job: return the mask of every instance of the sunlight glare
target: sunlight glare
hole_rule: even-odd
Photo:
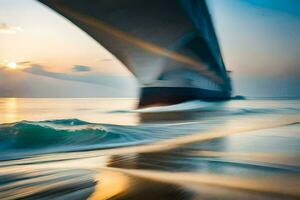
[[[11,62],[7,64],[7,67],[12,69],[16,69],[17,68],[17,64],[15,62]]]

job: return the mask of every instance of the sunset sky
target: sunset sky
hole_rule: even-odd
[[[94,96],[133,97],[137,95],[137,81],[111,54],[82,31],[60,16],[43,5],[33,0],[0,0],[0,96],[11,97],[90,97]],[[300,96],[300,0],[228,0],[224,1],[216,0],[210,0],[209,5],[224,58],[227,68],[232,71],[235,93],[250,96]],[[14,70],[14,63],[18,63]]]

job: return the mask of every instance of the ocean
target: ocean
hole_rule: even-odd
[[[165,199],[175,200],[184,199],[192,200],[237,199],[247,200],[260,199],[300,199],[300,99],[261,99],[233,100],[225,102],[213,102],[193,101],[170,106],[164,106],[140,109],[136,109],[137,99],[99,98],[60,98],[0,98],[0,200],[21,199],[68,199],[72,200],[81,199],[101,200],[106,199],[150,200]]]

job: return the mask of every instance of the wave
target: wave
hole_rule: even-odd
[[[7,124],[0,124],[0,145],[1,159],[6,159],[11,157],[43,153],[90,150],[99,149],[114,148],[133,145],[139,145],[165,139],[171,138],[188,132],[192,132],[192,129],[186,130],[178,124],[179,125],[149,125],[131,126],[91,123],[75,119],[63,119],[59,120],[55,120],[39,121],[35,122],[31,121],[23,121]]]
[[[220,103],[197,101],[191,101],[175,105],[124,111],[121,112],[135,112],[140,113],[141,121],[142,122],[150,119],[150,123],[143,123],[133,126],[91,123],[76,119],[62,119],[32,122],[33,121],[23,121],[7,124],[0,124],[0,145],[1,159],[13,155],[26,155],[35,153],[73,151],[91,150],[96,149],[114,148],[133,145],[140,145],[158,141],[164,139],[170,139],[175,137],[197,132],[208,129],[216,124],[221,124],[227,120],[232,119],[227,116],[234,116],[262,114],[274,114],[281,113],[285,114],[294,112],[298,112],[297,108],[285,107],[272,107],[268,108],[258,107],[248,107],[244,105],[230,105],[230,103]],[[174,116],[183,117],[183,121],[172,121],[172,123],[162,123],[161,118],[157,124],[155,120],[157,116],[174,119]],[[168,116],[162,114],[176,111],[175,115]]]
[[[125,146],[147,142],[147,135],[143,134],[138,134],[140,130],[134,130],[134,128],[124,126],[120,127],[113,125],[108,125],[94,124],[75,119],[65,119],[63,120],[58,120],[34,122],[24,121],[8,124],[4,124],[0,125],[0,152],[10,152],[19,153],[32,152],[44,150],[53,152],[53,148],[56,151],[65,151],[80,150],[118,147],[121,146]]]
[[[193,100],[195,101],[190,101],[182,103],[172,105],[162,106],[151,107],[138,109],[130,110],[122,110],[110,111],[113,113],[154,113],[173,112],[177,112],[182,111],[186,112],[195,111],[206,110],[211,109],[215,109],[220,106],[220,103],[212,102],[206,102],[198,100]]]
[[[225,115],[237,115],[258,114],[262,114],[285,113],[287,112],[292,113],[298,113],[300,109],[293,107],[270,107],[266,108],[265,106],[259,106],[255,107],[246,103],[242,104],[239,106],[235,104],[232,106],[231,102],[207,102],[199,100],[195,100],[186,102],[172,105],[152,107],[139,109],[127,110],[120,110],[110,111],[110,113],[127,113],[148,114],[152,114],[175,113],[205,113],[203,112],[209,113],[214,115],[212,116]]]

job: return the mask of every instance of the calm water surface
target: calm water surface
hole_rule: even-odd
[[[257,99],[245,100],[234,100],[226,102],[214,103],[195,101],[169,106],[141,109],[135,109],[137,99],[110,99],[106,98],[72,99],[26,99],[0,98],[0,199],[131,199],[173,199],[252,199],[300,199],[300,100],[261,100]]]

